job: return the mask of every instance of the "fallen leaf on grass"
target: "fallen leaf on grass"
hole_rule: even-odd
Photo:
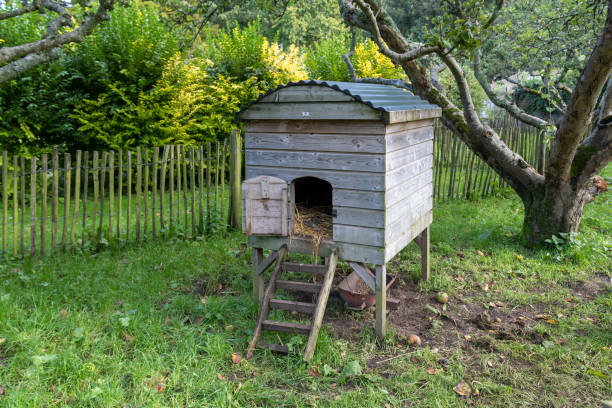
[[[539,314],[534,316],[536,317],[534,318],[539,319],[550,319],[550,316],[541,314]]]
[[[480,256],[484,257],[485,255],[481,250],[477,250],[476,253]]]
[[[68,316],[68,314],[67,310],[63,309],[61,309],[59,313],[61,316],[66,317]]]
[[[315,377],[319,377],[320,375],[320,374],[317,367],[311,367],[309,371],[310,374]]]
[[[554,319],[546,319],[546,322],[552,325],[558,325],[559,323],[559,321]]]
[[[426,369],[426,372],[432,375],[436,374],[436,370],[432,367],[430,367]]]
[[[481,286],[482,291],[487,292],[488,292],[489,288],[489,285],[486,283]]]
[[[468,383],[467,383],[463,380],[461,380],[453,389],[457,394],[464,397],[468,397],[471,393],[471,388]]]
[[[166,387],[164,384],[158,384],[156,387],[157,394],[158,393],[160,393],[164,391]]]
[[[135,337],[130,335],[126,333],[125,335],[124,333],[124,339],[129,342],[132,342],[135,338]]]
[[[488,361],[486,362],[487,366],[492,368],[494,365],[492,361]]]
[[[5,393],[3,386],[0,385],[0,395],[4,395]]]
[[[411,357],[411,361],[414,363],[418,363],[420,361],[415,357]]]
[[[217,376],[218,380],[222,380],[221,381],[225,380],[225,377],[220,373],[218,373]]]
[[[242,358],[240,354],[241,353],[232,353],[231,357],[234,364],[239,364],[241,362]]]
[[[0,345],[4,343],[6,340],[5,338],[0,338]]]

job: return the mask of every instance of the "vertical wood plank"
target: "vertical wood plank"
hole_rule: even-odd
[[[218,140],[216,143],[216,154],[215,175],[215,202],[214,209],[215,215],[216,215],[218,208],[218,203],[219,193],[218,189],[219,185],[219,174],[220,148],[220,144]]]
[[[223,149],[221,167],[221,202],[220,219],[225,221],[225,167],[227,152],[227,139],[224,139],[223,144]]]
[[[160,229],[163,231],[165,227],[164,212],[165,191],[165,187],[166,165],[167,161],[169,152],[169,146],[167,145],[163,147],[160,180]]]
[[[87,225],[87,207],[88,191],[89,169],[89,152],[85,150],[83,161],[83,213],[82,222],[81,241],[81,245],[84,249],[85,245],[87,232],[86,223]]]
[[[64,209],[63,220],[62,239],[61,243],[62,249],[65,252],[68,239],[68,225],[70,218],[70,207],[71,185],[71,157],[69,153],[64,153]]]
[[[19,206],[18,200],[19,202],[18,169],[18,159],[16,155],[13,158],[13,256],[16,257],[18,256],[18,234],[19,212],[18,210]]]
[[[42,154],[41,159],[41,211],[40,234],[40,255],[41,257],[45,256],[46,239],[45,235],[46,229],[47,203],[47,182],[48,160],[48,154]]]
[[[2,242],[2,255],[6,254],[7,248],[8,222],[8,168],[9,164],[8,159],[8,155],[7,151],[2,151],[2,188],[3,210]]]
[[[75,226],[78,215],[79,214],[80,196],[81,169],[82,151],[78,149],[76,153],[75,174],[74,202],[74,208],[73,213],[70,230],[70,239],[73,244],[75,241]]]
[[[426,281],[430,279],[430,228],[428,225],[421,234],[421,257],[422,275],[422,279]]]
[[[101,171],[100,188],[100,212],[99,223],[97,231],[96,248],[98,251],[101,249],[102,241],[102,237],[104,222],[104,214],[105,192],[105,181],[107,160],[108,156],[108,152],[104,151],[102,155]]]
[[[191,208],[191,220],[192,234],[192,238],[196,238],[196,222],[195,217],[196,213],[195,204],[195,179],[194,156],[194,147],[190,146],[190,153],[189,157],[190,165],[190,176]]]
[[[145,148],[143,157],[144,175],[143,199],[144,209],[144,222],[143,235],[146,235],[148,231],[149,211],[148,199],[149,195],[149,172],[150,174],[149,167],[150,166],[149,159],[149,152],[147,148]]]
[[[99,151],[94,151],[92,161],[93,192],[93,196],[92,205],[93,203],[91,226],[90,235],[90,239],[93,245],[96,239],[97,221],[98,214],[99,210],[98,208],[99,192]]]
[[[207,228],[210,228],[211,218],[211,145],[209,141],[207,144],[206,173],[206,198],[207,220]]]
[[[184,229],[186,233],[188,226],[188,199],[187,194],[188,196],[187,161],[187,157],[186,153],[185,146],[181,146],[182,156],[182,162],[183,184],[183,195],[184,225]]]
[[[159,147],[154,147],[153,154],[152,172],[153,176],[152,185],[152,209],[151,213],[152,217],[152,234],[155,239],[157,233],[156,220],[156,210],[157,212],[156,200],[158,179],[157,172],[157,165],[159,157]]]
[[[198,156],[198,209],[198,215],[199,219],[198,226],[200,234],[204,233],[204,229],[203,218],[204,220],[203,211],[203,191],[204,183],[203,178],[204,170],[203,166],[204,166],[203,150],[202,146],[198,146],[197,156]]]
[[[58,165],[59,167],[58,151],[54,148],[52,155],[52,219],[51,249],[53,253],[56,251],[57,239],[58,225],[57,227],[58,217]]]
[[[175,146],[170,144],[169,149],[169,225],[171,230],[173,228],[174,218],[174,192],[175,188],[174,177],[174,172],[175,150]]]
[[[176,185],[177,189],[176,204],[176,221],[179,225],[181,222],[181,203],[182,183],[181,168],[180,153],[181,149],[181,145],[177,145],[175,149],[176,157]],[[183,211],[186,211],[186,208],[183,208]]]
[[[376,315],[375,330],[377,338],[382,341],[386,335],[386,265],[378,265],[376,268]]]
[[[135,229],[137,242],[141,240],[141,226],[140,222],[141,214],[141,201],[142,179],[142,163],[141,150],[138,146],[136,150],[137,159],[136,168],[137,172],[136,181],[136,211],[135,215],[136,219],[136,224]]]
[[[241,137],[238,128],[232,131],[232,136],[230,149],[231,153],[230,162],[230,207],[228,224],[232,228],[239,228],[240,225],[241,207]]]
[[[25,211],[26,211],[25,204],[26,189],[25,174],[25,157],[21,156],[20,159],[20,166],[21,202],[20,239],[20,248],[21,258],[25,257],[25,220],[26,216]]]
[[[126,220],[126,241],[129,241],[131,221],[131,207],[132,185],[132,153],[129,149],[126,153],[126,162],[127,170],[126,168],[127,176],[127,197]]]
[[[117,199],[118,203],[117,214],[117,226],[116,228],[117,238],[121,239],[122,222],[123,202],[122,204],[123,192],[123,151],[119,149],[118,156],[118,176]]]
[[[114,207],[114,151],[110,150],[108,157],[108,181],[109,189],[108,187],[109,197],[108,222],[107,236],[110,242],[114,225],[113,221]]]
[[[30,182],[30,238],[31,242],[30,247],[30,256],[34,257],[36,254],[36,229],[37,219],[36,196],[37,191],[36,176],[36,168],[37,166],[36,161],[37,161],[36,157],[31,157],[30,175],[31,173]]]
[[[263,248],[252,248],[252,258],[253,270],[252,274],[253,278],[253,298],[255,302],[259,304],[263,298],[264,290],[264,278],[263,273],[258,273],[259,266],[263,261]]]

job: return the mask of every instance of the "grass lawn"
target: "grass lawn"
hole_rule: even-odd
[[[286,336],[280,339],[295,352],[285,357],[258,350],[252,360],[233,363],[232,353],[244,353],[258,314],[251,297],[250,256],[243,235],[234,233],[193,241],[170,239],[109,248],[97,254],[67,255],[1,264],[0,278],[0,406],[217,407],[280,406],[327,407],[599,407],[599,400],[612,399],[612,294],[609,281],[612,274],[612,196],[608,192],[586,208],[580,233],[572,247],[560,244],[557,249],[529,250],[517,244],[523,208],[514,196],[444,203],[436,206],[432,231],[432,280],[419,284],[420,266],[416,244],[408,247],[389,265],[389,273],[399,276],[391,294],[403,300],[400,310],[389,312],[390,333],[383,345],[375,342],[372,311],[350,312],[331,299],[313,361],[307,365],[300,360],[305,338]],[[452,389],[462,380],[472,391],[466,399]],[[414,332],[423,340],[421,347],[411,349],[406,338]],[[434,299],[440,290],[451,297],[445,310]]]

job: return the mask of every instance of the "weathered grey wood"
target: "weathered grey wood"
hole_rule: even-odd
[[[348,261],[352,261],[373,264],[382,264],[385,258],[384,254],[385,252],[384,248],[348,243],[333,241],[335,242],[323,242],[319,245],[318,252],[319,256],[330,256],[332,248],[338,248],[338,252],[339,258]],[[248,240],[249,246],[270,249],[275,249],[284,244],[288,245],[290,252],[312,255],[313,251],[311,240],[297,237],[293,237],[291,240],[287,237],[265,236],[249,236]]]
[[[373,246],[378,247],[384,247],[385,243],[385,230],[383,229],[371,228],[346,225],[333,224],[333,236],[335,241]]]
[[[390,189],[401,183],[405,180],[407,180],[430,169],[433,169],[433,155],[429,155],[416,161],[386,173],[385,181],[386,189]]]
[[[407,245],[422,231],[432,223],[432,212],[430,211],[421,217],[408,228],[405,229],[403,234],[394,241],[392,242],[387,242],[385,248],[385,253],[384,262],[388,262]]]
[[[417,221],[432,210],[432,197],[427,201],[419,202],[405,212],[404,216],[398,217],[396,221],[392,224],[388,224],[385,229],[385,241],[387,245],[398,240],[406,233],[412,233],[410,230],[411,226]]]
[[[310,329],[309,337],[306,345],[303,359],[306,361],[310,361],[314,353],[320,329],[323,319],[336,268],[338,257],[337,252],[334,250],[330,256],[329,259],[327,272],[321,286],[317,301],[316,307],[313,314],[313,320]]]
[[[356,172],[328,170],[308,169],[294,169],[286,168],[281,171],[277,168],[273,167],[253,166],[249,166],[246,171],[247,175],[247,179],[262,175],[272,176],[281,178],[288,182],[301,177],[316,177],[329,182],[333,188],[338,188],[353,189],[367,191],[384,191],[384,187],[385,179],[384,174],[380,173]]]
[[[259,343],[256,348],[261,348],[270,350],[270,351],[278,353],[287,354],[289,353],[289,349],[287,346],[283,345],[275,344],[271,344],[263,342],[259,342]]]
[[[304,86],[284,88],[276,91],[269,95],[261,99],[258,103],[274,103],[297,102],[310,102],[314,100],[319,101],[323,100],[327,102],[339,102],[356,101],[353,97],[336,90],[329,88],[314,85],[312,86]]]
[[[299,151],[288,151],[254,150],[251,149],[246,151],[245,159],[247,166],[267,166],[287,168],[314,169],[342,170],[374,172],[385,172],[385,159],[383,154],[331,153]],[[323,139],[320,144],[326,143]]]
[[[434,119],[425,119],[423,120],[419,120],[407,122],[402,122],[385,125],[385,132],[388,138],[392,134],[409,130],[417,129],[421,128],[434,127]]]
[[[293,150],[304,151],[335,152],[358,153],[385,153],[385,137],[381,135],[336,134],[312,133],[301,134],[299,133],[263,133],[247,132],[245,136],[245,146],[246,150],[253,149]]]
[[[30,234],[30,256],[34,257],[36,254],[36,245],[37,241],[36,236],[36,225],[37,221],[36,216],[37,212],[36,205],[36,194],[37,190],[36,175],[37,157],[32,157],[30,161],[31,165],[30,170]]]
[[[391,171],[416,161],[420,159],[433,154],[433,144],[431,141],[427,141],[414,145],[389,153],[385,157],[385,163],[386,171]]]
[[[288,224],[287,220],[288,202],[288,186],[286,182],[281,179],[274,177],[261,176],[247,179],[242,185],[242,208],[243,212],[242,219],[242,231],[248,235],[288,235]]]
[[[385,209],[385,192],[378,192],[354,190],[339,188],[334,188],[332,198],[334,207],[337,208],[342,206],[366,209],[383,210]]]
[[[261,306],[259,311],[258,320],[251,340],[248,346],[245,358],[248,359],[252,356],[253,352],[261,337],[263,328],[263,324],[269,313],[269,302],[272,298],[276,290],[276,281],[281,271],[281,266],[287,254],[287,246],[283,245],[279,250],[279,255],[273,272],[270,279],[270,282],[267,287],[261,302]]]
[[[321,283],[315,283],[296,281],[290,281],[286,280],[282,281],[277,279],[276,284],[277,289],[281,289],[289,291],[294,291],[312,293],[318,293],[321,289]]]
[[[257,264],[254,270],[254,273],[259,276],[260,275],[274,263],[278,257],[278,251],[273,251],[265,260],[259,259]],[[263,257],[263,252],[262,250],[261,256]],[[255,256],[254,258],[254,267],[255,265]],[[253,248],[256,249],[258,248]]]
[[[328,269],[326,265],[320,265],[306,264],[291,262],[284,262],[282,266],[284,271],[289,271],[301,273],[311,274],[319,276],[324,276],[327,270]]]
[[[294,311],[300,313],[308,314],[312,314],[315,310],[316,305],[314,303],[310,303],[295,301],[276,299],[270,299],[270,305],[271,309],[283,310]]]
[[[368,286],[374,293],[376,290],[376,278],[374,274],[370,270],[367,266],[362,263],[352,262],[348,262],[351,267]]]
[[[262,273],[267,267],[263,267],[262,260],[263,262],[263,250],[260,248],[252,248],[253,277],[253,297],[256,302],[260,303],[263,299],[264,283],[264,279]],[[270,255],[265,261],[269,260],[273,261],[276,260],[276,257],[272,258]],[[267,266],[271,265],[271,261]],[[274,253],[278,256],[277,252]]]
[[[332,221],[339,224],[378,228],[383,228],[385,224],[385,212],[381,210],[374,210],[358,208],[344,207],[335,207],[337,215]]]
[[[408,147],[433,140],[433,129],[428,127],[411,129],[385,134],[385,146],[387,154]]]
[[[262,324],[262,329],[267,330],[282,332],[298,334],[308,334],[310,331],[310,327],[311,326],[297,323],[284,322],[268,320],[264,320]]]
[[[279,121],[257,120],[250,120],[245,123],[245,132],[273,133],[303,133],[312,134],[310,133],[324,134],[328,133],[335,134],[362,135],[384,135],[387,131],[385,125],[378,121],[368,121],[370,122],[361,121],[357,124],[341,120],[320,121],[298,120],[283,120]]]
[[[384,112],[383,119],[387,124],[400,123],[428,119],[436,118],[441,116],[441,108],[433,108],[431,109],[426,109],[406,110],[400,111]]]
[[[252,105],[240,114],[240,120],[247,120],[262,119],[269,120],[371,120],[379,120],[383,117],[382,112],[376,110],[360,102],[316,102],[312,103],[304,102],[299,103],[283,103],[281,108],[276,104],[265,103]]]
[[[411,214],[415,213],[415,209],[425,203],[429,205],[428,210],[432,208],[433,204],[433,187],[430,183],[423,187],[412,194],[406,197],[387,209],[386,214],[385,224],[387,227],[392,225],[402,218],[409,216]]]
[[[376,297],[376,315],[375,330],[377,338],[382,341],[386,335],[386,265],[380,265],[376,267],[376,287],[375,291]]]
[[[430,227],[428,226],[421,232],[421,255],[422,275],[422,279],[427,281],[430,277]]]
[[[395,205],[399,202],[412,195],[427,185],[432,183],[433,175],[433,169],[429,168],[423,172],[405,180],[401,183],[394,186],[386,191],[385,196],[385,204],[387,209]]]

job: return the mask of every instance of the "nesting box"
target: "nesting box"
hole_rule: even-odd
[[[243,185],[243,229],[249,236],[249,245],[255,248],[277,249],[286,242],[291,251],[313,253],[310,241],[290,237],[295,219],[295,205],[315,206],[329,209],[333,226],[333,236],[320,244],[319,254],[323,256],[332,248],[336,248],[341,259],[355,262],[384,265],[431,224],[433,201],[433,120],[441,114],[440,109],[405,90],[387,85],[318,81],[302,81],[290,83],[267,92],[236,115],[245,124],[246,180]]]

